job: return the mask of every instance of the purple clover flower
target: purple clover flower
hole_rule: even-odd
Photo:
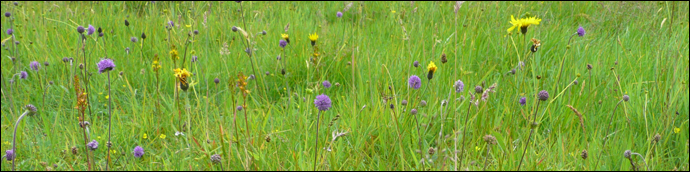
[[[316,96],[316,98],[314,101],[315,106],[321,111],[325,111],[329,110],[332,106],[332,103],[330,99],[327,95],[323,94],[322,95]]]
[[[578,37],[579,36],[581,37],[584,36],[586,33],[583,27],[581,25],[577,30]]]
[[[419,66],[419,62],[418,61],[414,61],[413,65],[414,67],[418,67]]]
[[[40,66],[40,63],[36,61],[32,61],[30,64],[30,68],[35,71],[38,71]]]
[[[95,28],[91,25],[88,26],[87,35],[93,35],[91,34],[95,33],[96,29],[95,31]]]
[[[321,84],[326,88],[330,88],[331,87],[331,83],[330,82],[326,80],[327,81],[325,81]]]
[[[243,106],[237,106],[236,109],[238,111],[242,111],[243,110]]]
[[[173,21],[169,21],[168,24],[170,27],[175,27],[175,25]]]
[[[3,15],[6,17],[10,17],[11,15],[11,13],[10,12],[7,12]]]
[[[101,73],[107,72],[115,68],[116,66],[112,60],[110,59],[102,59],[97,65],[100,74]]]
[[[548,100],[549,96],[549,93],[545,90],[540,91],[538,94],[538,98],[542,101],[544,101]]]
[[[144,154],[144,149],[142,147],[138,146],[136,147],[135,147],[133,151],[133,155],[137,158],[141,158]]]
[[[414,75],[413,75],[408,79],[408,83],[409,87],[413,88],[414,89],[419,89],[421,86],[421,80],[418,76]]]
[[[339,12],[336,13],[336,15],[339,19],[340,18],[343,16],[343,13],[339,11]]]

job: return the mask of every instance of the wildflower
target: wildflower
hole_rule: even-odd
[[[148,135],[145,133],[144,133],[142,138],[144,139],[148,139]]]
[[[9,35],[12,35],[13,33],[13,29],[9,29],[5,32]]]
[[[96,30],[95,29],[92,25],[89,25],[87,31],[87,35],[93,35],[91,34],[95,33]]]
[[[77,29],[77,30],[81,35],[85,30],[86,29],[82,26],[78,26]]]
[[[167,136],[164,134],[162,134],[158,137],[161,139],[165,139]]]
[[[39,62],[35,61],[32,61],[30,64],[30,68],[35,71],[38,71],[40,66]]]
[[[199,33],[199,31],[198,30],[194,30],[193,33],[194,35],[198,35]]]
[[[526,97],[521,97],[523,98],[520,98],[519,102],[521,106],[524,106],[526,103]]]
[[[107,72],[115,68],[116,67],[114,63],[111,59],[103,59],[97,64],[98,70],[99,68],[99,73],[102,73]]]
[[[215,84],[219,84],[220,81],[219,78],[215,78],[214,81]]]
[[[409,103],[408,102],[407,100],[402,100],[401,105],[405,106]]]
[[[630,150],[626,150],[624,153],[624,157],[628,159],[631,159],[632,153],[632,151]]]
[[[417,61],[416,60],[413,64],[414,67],[418,67],[419,66],[419,62]]]
[[[234,26],[230,29],[234,32],[238,32],[236,31],[238,30],[236,26]]]
[[[321,84],[326,88],[330,88],[331,87],[331,83],[330,82],[326,80],[327,81],[325,81]]]
[[[133,155],[137,158],[141,158],[144,154],[144,149],[139,146],[138,146],[136,147],[135,147],[133,151]]]
[[[590,70],[594,67],[590,64],[587,64],[587,69]]]
[[[282,48],[285,48],[287,44],[288,43],[284,40],[280,40],[279,42],[279,46]]]
[[[33,105],[31,104],[29,104],[25,106],[25,108],[28,112],[27,114],[28,116],[32,116],[36,114],[37,110],[37,108]]]
[[[142,33],[141,37],[142,39],[142,40],[147,38],[148,37],[144,34],[146,33]]]
[[[441,57],[441,61],[443,65],[444,64],[447,62],[446,54],[444,52]]]
[[[318,38],[318,36],[315,32],[314,34],[310,34],[309,36],[310,42],[311,40],[311,45],[314,46],[315,46],[315,44]]]
[[[673,130],[675,134],[676,134],[680,133],[681,129],[676,127],[677,128],[673,128],[675,129]]]
[[[11,15],[11,13],[10,12],[7,12],[3,15],[6,17],[10,17]]]
[[[193,63],[197,62],[198,58],[197,56],[192,56],[191,61]]]
[[[177,79],[180,83],[180,88],[184,91],[186,91],[188,89],[188,85],[187,78],[191,76],[191,73],[185,69],[179,69],[179,68],[174,70],[175,74],[174,74]]]
[[[413,115],[415,115],[419,112],[415,109],[413,109],[409,112]]]
[[[175,25],[173,21],[169,21],[168,24],[168,26],[173,27],[175,27]]]
[[[130,41],[134,43],[135,43],[139,40],[135,37],[131,37]]]
[[[456,93],[459,93],[464,91],[464,87],[465,87],[464,83],[460,80],[459,80],[455,82],[454,86]]]
[[[658,132],[657,135],[656,133],[653,139],[653,142],[656,143],[657,143],[661,140],[661,136]]]
[[[266,35],[267,33],[264,29],[261,33],[262,35]]]
[[[421,86],[421,80],[418,76],[414,75],[413,75],[408,79],[408,83],[409,87],[413,88],[414,89],[419,89]]]
[[[531,41],[533,44],[530,49],[533,53],[538,51],[538,49],[541,45],[541,41],[537,39],[532,38]]]
[[[430,81],[433,77],[433,74],[436,72],[437,68],[435,64],[434,64],[432,60],[427,67],[428,73],[427,77]]]
[[[236,109],[238,111],[242,111],[243,110],[243,106],[237,106]]]
[[[212,163],[217,164],[221,162],[221,156],[217,154],[215,154],[211,156],[210,159]]]
[[[583,37],[585,34],[586,33],[583,27],[581,25],[577,30],[577,32],[578,36]]]
[[[289,35],[287,34],[281,34],[281,37],[289,44],[290,43],[289,39]]]
[[[340,18],[343,16],[343,13],[339,11],[339,12],[336,13],[336,15],[339,19]]]
[[[549,93],[545,90],[543,90],[539,92],[538,95],[539,100],[544,101],[548,100],[549,96]]]
[[[423,99],[420,103],[421,108],[422,107],[425,107],[427,104],[428,103],[424,100]]]
[[[87,144],[86,146],[92,151],[95,151],[98,147],[98,142],[94,140],[88,143]]]
[[[16,156],[14,151],[12,150],[6,150],[6,157],[7,161],[11,161],[14,160],[14,159]]]
[[[332,103],[330,99],[327,95],[322,94],[322,95],[317,96],[315,100],[314,101],[315,106],[321,111],[326,111],[330,109],[332,105]]]
[[[492,145],[497,144],[496,138],[494,136],[490,135],[485,135],[483,138],[484,141],[488,144]]]
[[[174,46],[173,48],[170,52],[171,57],[174,61],[175,60],[179,59],[178,52],[175,48]]]
[[[628,95],[624,95],[623,98],[624,101],[627,102],[629,101],[630,97]]]
[[[517,20],[515,20],[514,16],[511,15],[511,20],[510,22],[513,26],[506,31],[511,32],[516,28],[518,28],[521,33],[526,34],[527,30],[527,28],[531,25],[539,25],[539,22],[542,20],[535,17],[530,17]]]
[[[48,67],[49,66],[49,62],[45,61],[47,62],[44,62],[44,66]]]
[[[475,89],[475,93],[479,94],[483,93],[483,88],[480,86],[476,86]]]
[[[125,20],[124,22],[125,26],[127,26],[128,28],[129,24],[128,20]]]
[[[28,73],[24,71],[21,71],[20,74],[20,79],[27,79],[28,75]]]

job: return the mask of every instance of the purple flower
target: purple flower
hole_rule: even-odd
[[[78,26],[77,30],[81,35],[85,30],[86,29],[82,26]]]
[[[13,150],[6,150],[6,157],[7,161],[11,161],[14,160],[14,159],[16,156]]]
[[[579,36],[581,37],[584,36],[586,32],[585,31],[583,27],[581,25],[577,30],[578,37]]]
[[[415,115],[419,112],[415,109],[413,109],[409,112],[413,115]]]
[[[11,15],[11,13],[10,12],[6,12],[4,15],[6,16],[4,17],[10,17]]]
[[[326,88],[330,88],[331,87],[331,83],[330,82],[326,80],[327,81],[325,81],[321,84]]]
[[[97,64],[98,70],[99,68],[99,73],[102,73],[107,72],[115,68],[116,66],[112,60],[110,59],[103,59]]]
[[[418,67],[419,66],[419,62],[417,61],[416,61],[413,63],[414,67]]]
[[[526,103],[526,97],[523,97],[519,99],[519,104],[520,102],[521,106],[524,106]]]
[[[414,89],[419,89],[421,86],[421,80],[418,76],[414,75],[413,75],[408,79],[408,83],[409,87],[413,88]]]
[[[94,151],[98,148],[98,144],[100,144],[96,141],[94,140],[88,143],[87,144],[86,146],[91,150]]]
[[[36,61],[32,61],[30,64],[30,68],[35,71],[38,71],[40,66],[40,63]]]
[[[624,101],[627,102],[629,101],[630,97],[628,95],[624,95],[623,98]]]
[[[330,109],[332,104],[330,103],[332,103],[330,99],[327,95],[321,94],[323,95],[316,96],[316,98],[314,101],[315,106],[321,111],[326,111]]]
[[[193,31],[194,35],[198,35],[199,33],[199,31],[197,30],[195,30]]]
[[[549,93],[545,90],[540,91],[538,94],[538,98],[542,101],[544,101],[548,100],[549,96]]]
[[[215,84],[219,84],[220,81],[219,78],[215,78],[214,81]]]
[[[196,56],[192,56],[191,62],[193,63],[197,61],[198,59],[198,57]]]
[[[137,158],[141,158],[144,154],[144,149],[139,146],[138,146],[136,147],[135,147],[133,151],[133,155]]]
[[[460,80],[459,80],[455,82],[454,86],[456,93],[460,93],[464,91],[464,87],[465,87],[464,83]]]
[[[236,109],[238,111],[242,111],[243,110],[243,106],[237,106]]]
[[[479,94],[483,93],[483,88],[480,86],[476,86],[475,89],[475,93]]]
[[[21,71],[20,74],[20,79],[27,79],[28,75],[28,73],[24,71]]]
[[[12,35],[13,33],[13,29],[8,29],[6,33],[9,35]]]
[[[336,13],[336,15],[339,19],[340,18],[343,16],[343,13],[339,11],[339,12]]]
[[[87,33],[87,35],[91,35],[96,31],[94,27],[91,25],[89,25]]]
[[[139,40],[135,37],[131,37],[130,41],[131,39],[131,42],[135,43]]]
[[[287,44],[287,42],[286,41],[281,39],[279,42],[279,44],[281,48],[285,48]]]
[[[168,24],[170,27],[174,27],[175,25],[173,21],[169,21]]]

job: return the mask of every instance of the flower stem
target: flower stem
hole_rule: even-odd
[[[598,169],[599,162],[601,161],[601,157],[603,154],[605,147],[606,144],[608,139],[608,134],[610,130],[609,130],[612,123],[613,118],[618,106],[624,101],[622,100],[620,100],[615,107],[612,114],[610,119],[609,124],[606,128],[607,128],[606,132],[604,133],[605,135],[601,153],[599,155],[598,160],[595,166],[594,170]]]
[[[487,161],[489,154],[491,146],[489,145],[487,145],[487,150],[485,158],[485,163],[482,171],[486,171],[486,168],[488,164],[488,161]]]
[[[16,133],[18,126],[20,122],[23,118],[23,117],[29,113],[29,111],[27,110],[20,116],[15,124],[15,128],[13,136],[13,145],[12,150],[14,154],[12,158],[12,171],[16,171],[15,168],[15,160],[17,156],[18,152],[16,150]],[[6,155],[9,156],[11,155]]]
[[[468,107],[468,109],[467,111],[465,124],[463,130],[463,136],[461,152],[460,161],[460,166],[458,167],[462,167],[463,157],[465,148],[465,144],[466,132],[468,126],[467,124],[469,120],[469,115],[472,104],[470,100]]]
[[[107,154],[106,171],[108,171],[109,164],[110,160],[110,150],[112,145],[111,144],[111,125],[112,121],[111,104],[111,99],[112,99],[111,95],[110,72],[107,72],[108,82],[108,99],[109,103],[108,108],[109,119],[108,132],[108,138],[107,147],[108,149]]]
[[[529,145],[530,140],[534,130],[534,128],[533,127],[530,131],[530,134],[528,138],[527,143],[525,146],[522,157],[519,164],[517,171],[520,171],[520,168],[522,163],[524,159],[524,156]],[[541,101],[539,101],[537,102],[536,111],[534,113],[532,121],[533,122],[529,124],[531,129],[532,126],[530,125],[533,125],[535,123],[537,114],[539,109],[539,105]]]
[[[315,156],[314,166],[314,170],[315,172],[317,168],[318,156],[318,133],[320,121],[320,115],[322,111],[319,110],[319,112],[317,116],[317,126],[315,136],[316,143],[315,146],[315,152],[314,156]]]

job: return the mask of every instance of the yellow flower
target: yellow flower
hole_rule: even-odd
[[[106,100],[109,99],[109,95],[106,95],[105,98]]]
[[[432,61],[428,64],[427,68],[429,72],[435,72],[437,69],[436,65],[432,62],[434,61]]]
[[[187,28],[191,28],[191,25],[185,25]]]
[[[185,69],[181,69],[177,68],[179,69],[174,69],[174,76],[176,77],[180,84],[180,88],[184,91],[185,91],[189,88],[189,84],[187,80],[187,78],[191,76],[191,73]]]
[[[161,134],[159,137],[161,138],[159,139],[165,139],[166,137],[166,135],[165,134]]]
[[[396,11],[394,10],[390,11],[393,13],[396,13]]]
[[[476,151],[480,151],[482,149],[480,147],[476,146],[475,147]]]
[[[118,152],[116,150],[112,149],[111,152],[111,154],[116,154]]]
[[[674,133],[678,134],[679,132],[680,134],[681,129],[679,128],[674,128]]]
[[[314,46],[318,38],[318,36],[315,32],[314,34],[310,34],[309,37],[309,38],[311,41],[312,46]]]
[[[146,133],[143,134],[143,139],[147,139],[148,137]]]
[[[171,57],[174,61],[175,60],[179,59],[178,53],[174,47],[173,48],[170,52]]]
[[[506,31],[511,32],[516,28],[517,28],[524,34],[526,33],[527,29],[530,25],[539,25],[541,19],[539,19],[535,17],[529,17],[517,20],[516,21],[513,15],[511,15],[511,20],[510,22],[513,26]]]
[[[290,43],[289,39],[289,35],[287,34],[281,34],[281,37],[288,43]]]

